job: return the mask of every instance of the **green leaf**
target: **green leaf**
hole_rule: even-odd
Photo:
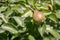
[[[10,16],[13,12],[13,11],[9,9],[10,10],[8,10],[4,13],[6,17],[6,18]]]
[[[46,30],[53,35],[56,39],[60,39],[60,34],[56,31],[58,30],[54,30],[52,27],[48,26],[47,26]]]
[[[15,21],[16,21],[19,26],[24,27],[25,27],[25,24],[23,18],[19,17],[13,17]]]
[[[38,30],[41,36],[43,37],[43,35],[46,30],[46,24],[43,24],[42,27],[39,27]]]
[[[48,7],[44,6],[37,6],[35,7],[39,10],[48,10]]]
[[[28,16],[32,17],[33,15],[33,13],[30,9],[29,11],[22,15],[21,17],[28,17]]]
[[[19,29],[19,31],[20,33],[24,33],[26,31],[26,27],[23,27],[23,29]]]
[[[4,15],[2,14],[0,14],[0,18],[2,18],[2,19],[5,23],[9,23],[8,22]]]
[[[45,16],[47,16],[53,13],[50,11],[45,10],[47,11],[42,11]]]
[[[49,37],[44,37],[43,40],[50,40]]]
[[[60,0],[54,0],[56,4],[60,5]]]
[[[60,39],[60,34],[55,30],[52,29],[48,31],[57,39]]]
[[[29,35],[28,38],[30,40],[35,40],[35,38],[31,35]]]
[[[4,11],[8,8],[3,6],[1,7],[0,8],[0,14],[3,10]]]
[[[16,8],[16,10],[20,13],[25,13],[23,12],[27,9],[25,7],[21,6],[20,8]]]
[[[25,2],[27,1],[25,0],[20,0]]]
[[[3,21],[6,23],[8,23],[7,19],[4,17],[6,16],[2,17]]]
[[[15,10],[19,8],[19,10],[21,5],[11,4],[10,3],[11,9],[11,10]]]
[[[27,0],[28,4],[33,6],[36,0]]]
[[[1,27],[0,29],[0,33],[4,33],[5,31],[5,29],[4,31]]]
[[[58,20],[55,14],[50,14],[49,16],[49,20],[50,19],[55,22],[58,22]]]
[[[23,12],[27,9],[25,7],[19,4],[18,5],[12,4],[9,6],[11,6],[11,9],[11,10],[15,10],[20,13],[25,13]],[[11,5],[12,5],[14,6],[12,6]]]
[[[6,2],[8,0],[0,0],[0,2]]]
[[[36,3],[35,6],[38,10],[47,10],[48,12],[48,8],[46,4],[47,3],[40,3],[42,4]]]
[[[14,27],[13,25],[9,24],[4,24],[0,27],[3,29],[7,31],[8,31],[13,34],[17,34],[18,32]]]
[[[56,11],[55,15],[58,16],[56,17],[60,19],[60,10]]]
[[[58,40],[56,38],[52,37],[49,38],[52,40]]]
[[[21,1],[26,2],[26,0],[8,0],[9,3],[12,3]]]
[[[60,13],[56,13],[57,18],[59,18],[60,20]]]
[[[19,0],[8,0],[8,2],[12,3],[21,1]]]
[[[14,34],[14,36],[13,34],[11,40],[16,39],[14,38],[18,37],[18,34]]]
[[[0,21],[0,26],[2,24],[3,20],[1,18]]]

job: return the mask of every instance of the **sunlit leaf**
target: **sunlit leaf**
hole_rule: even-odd
[[[34,1],[36,0],[27,0],[28,4],[33,5],[34,5]]]
[[[0,33],[4,33],[5,31],[5,29],[4,31],[1,27],[0,29]]]
[[[52,21],[57,22],[58,22],[58,20],[55,14],[51,14],[50,16],[49,14],[49,17]]]
[[[59,4],[60,0],[54,0],[56,4],[60,5],[60,2]]]
[[[42,27],[39,27],[38,30],[40,33],[42,37],[43,35],[46,30],[46,24],[43,24]]]
[[[48,12],[48,8],[46,4],[47,3],[43,3],[39,4],[41,3],[36,3],[35,6],[38,10],[47,10]],[[42,0],[40,0],[40,1],[41,1]]]
[[[0,21],[0,26],[2,24],[3,20],[1,18]]]
[[[60,39],[60,34],[55,30],[49,26],[47,26],[46,30],[52,34],[56,39]]]
[[[31,35],[29,35],[28,38],[30,40],[35,40],[35,38]]]
[[[26,2],[26,0],[8,0],[8,2],[12,3],[21,1]]]
[[[9,17],[13,12],[13,11],[9,9],[9,10],[4,13],[6,17]]]
[[[6,2],[8,0],[0,0],[0,2]]]
[[[22,33],[26,31],[26,27],[23,27],[23,29],[20,29],[19,32]]]
[[[22,7],[15,9],[20,13],[25,13],[23,12],[27,9],[25,7],[21,6]]]
[[[0,8],[0,12],[4,11],[8,8],[3,6],[1,7]]]
[[[25,7],[19,4],[18,5],[12,4],[13,5],[9,5],[11,6],[11,10],[15,10],[19,12],[20,13],[25,13],[23,12],[27,9]]]
[[[5,30],[11,32],[9,33],[17,34],[18,32],[12,25],[8,24],[3,24],[1,28]]]
[[[55,38],[60,39],[60,34],[55,30],[52,29],[48,31],[55,37]]]
[[[58,16],[56,17],[60,19],[60,10],[56,11],[55,15]]]
[[[8,2],[12,3],[20,1],[21,0],[8,0]]]
[[[47,16],[53,13],[48,11],[46,12],[46,11],[42,13],[45,13],[43,14]]]
[[[23,15],[20,17],[28,17],[28,16],[32,17],[33,16],[33,12],[30,10]]]
[[[19,25],[23,27],[25,27],[24,21],[23,18],[17,17],[13,17],[17,23]]]
[[[12,40],[17,37],[18,37],[18,34],[14,34],[11,39]]]
[[[0,14],[0,18],[6,23],[8,23],[8,22],[5,17],[4,14]]]
[[[39,6],[41,7],[37,6],[35,7],[39,10],[48,10],[48,8],[44,6]]]
[[[48,37],[44,37],[43,40],[50,40]]]

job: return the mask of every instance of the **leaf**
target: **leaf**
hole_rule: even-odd
[[[0,33],[4,33],[5,31],[5,29],[4,31],[1,27],[0,29]]]
[[[25,2],[27,1],[25,0],[20,0]]]
[[[34,5],[34,0],[27,0],[28,4],[30,5]]]
[[[60,39],[60,34],[56,31],[58,30],[54,30],[52,27],[48,26],[47,26],[46,30],[53,35],[56,39]]]
[[[21,1],[19,0],[8,0],[8,2],[12,3]]]
[[[12,35],[11,40],[15,39],[15,38],[19,36],[17,34],[13,34],[15,35]]]
[[[46,4],[47,3],[36,3],[35,6],[38,10],[47,10],[48,12],[48,8]]]
[[[58,20],[55,14],[50,14],[49,16],[49,20],[50,19],[55,22],[58,22]]]
[[[33,13],[30,9],[29,11],[22,15],[21,17],[28,17],[28,16],[32,17],[33,15]]]
[[[8,0],[8,2],[12,3],[21,1],[26,2],[26,0]]]
[[[54,0],[56,4],[60,5],[60,0]]]
[[[60,20],[60,13],[56,13],[57,18],[59,18]]]
[[[19,17],[13,17],[15,21],[16,21],[19,26],[24,27],[25,27],[24,21],[23,18]]]
[[[50,40],[49,37],[44,37],[43,40]]]
[[[35,7],[39,10],[47,10],[49,9],[45,6],[39,6],[41,7],[37,6]]]
[[[43,12],[43,14],[47,16],[53,13],[51,12]]]
[[[29,35],[28,38],[30,40],[35,40],[35,38],[31,35]]]
[[[8,23],[7,19],[4,17],[6,16],[2,17],[3,21],[6,23]]]
[[[2,24],[3,20],[1,18],[0,21],[0,26]]]
[[[23,29],[19,29],[20,34],[21,33],[24,33],[26,31],[26,27],[21,28]]]
[[[11,4],[10,3],[11,9],[12,10],[17,10],[19,7],[19,10],[21,5]]]
[[[43,35],[46,30],[46,24],[43,24],[42,27],[39,27],[38,30],[41,36],[43,37]]]
[[[52,29],[48,31],[57,39],[60,39],[60,34],[55,30]]]
[[[8,31],[13,34],[17,34],[18,32],[14,27],[13,25],[9,24],[4,24],[0,27],[3,29],[7,31]]]
[[[11,6],[11,11],[12,10],[15,10],[20,13],[24,13],[24,12],[26,9],[24,6],[19,4],[17,5],[12,4],[9,6]],[[13,5],[12,7],[11,5]]]
[[[1,7],[0,8],[0,14],[3,10],[4,11],[8,8],[3,6]]]
[[[55,15],[58,16],[56,17],[60,19],[60,10],[56,11]]]
[[[10,16],[13,12],[13,11],[9,9],[10,10],[8,10],[4,13],[6,17],[6,18]]]
[[[20,13],[25,13],[23,12],[27,9],[25,7],[21,6],[20,8],[16,8],[16,10]]]
[[[6,2],[8,0],[0,0],[0,2]]]
[[[0,14],[0,18],[2,18],[2,19],[5,23],[9,23],[8,22],[4,15],[2,14]]]
[[[52,40],[58,40],[56,38],[52,37],[49,38]]]

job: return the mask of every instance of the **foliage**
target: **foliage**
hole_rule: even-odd
[[[60,38],[60,2],[59,4],[60,0],[1,0],[0,3],[0,40],[59,40]],[[45,15],[46,19],[45,21],[39,24],[36,23],[33,18],[34,13],[33,10],[39,10],[40,11]],[[49,4],[51,5],[48,5]]]

